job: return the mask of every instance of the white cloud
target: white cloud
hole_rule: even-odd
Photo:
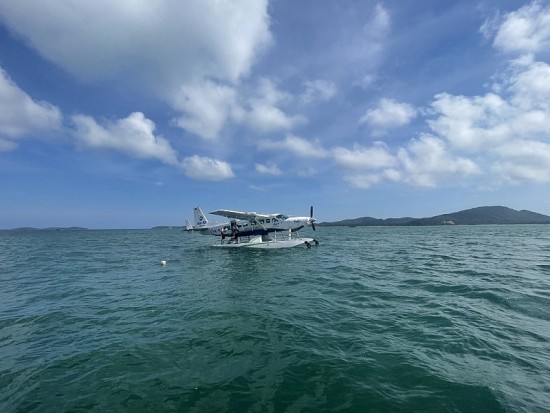
[[[371,74],[367,74],[363,76],[363,78],[355,83],[358,87],[360,87],[364,89],[368,89],[372,87],[375,83],[377,79],[376,75]]]
[[[488,35],[493,23],[494,47],[509,53],[518,53],[519,56],[510,61],[506,71],[494,77],[493,92],[480,96],[464,96],[441,93],[435,96],[428,111],[427,125],[431,132],[410,140],[407,144],[394,149],[397,153],[395,165],[388,161],[394,157],[385,146],[376,148],[382,156],[377,157],[371,152],[367,157],[366,149],[356,146],[352,149],[336,148],[332,152],[336,163],[345,168],[343,179],[355,188],[367,188],[385,181],[398,181],[420,186],[435,186],[442,182],[482,174],[481,165],[498,181],[506,180],[517,183],[524,181],[550,182],[550,64],[536,60],[536,53],[547,53],[550,48],[550,6],[543,6],[543,2],[534,1],[520,9],[485,24],[481,30]],[[380,133],[389,127],[407,124],[416,114],[415,108],[385,98],[378,107],[370,110],[360,120]],[[367,163],[366,159],[379,159],[380,163]]]
[[[354,174],[350,175],[346,175],[342,178],[347,182],[351,185],[349,186],[359,189],[367,189],[371,187],[380,183],[383,177],[379,174]]]
[[[279,90],[274,82],[265,78],[261,78],[258,85],[253,94],[243,99],[244,103],[239,110],[233,112],[235,121],[245,125],[254,132],[263,134],[281,130],[290,130],[296,126],[307,122],[306,118],[300,115],[291,116],[286,114],[282,108],[293,100],[293,96]]]
[[[275,164],[271,162],[266,163],[268,164],[256,164],[255,167],[256,171],[261,174],[266,175],[273,175],[275,176],[282,175],[282,172],[280,168]]]
[[[382,54],[386,40],[391,30],[391,18],[389,12],[382,4],[379,3],[375,6],[373,14],[363,27],[363,29],[358,36],[353,36],[350,38],[346,38],[346,46],[341,50],[341,54],[347,64],[362,63],[367,67],[374,68],[379,62],[379,56]]]
[[[88,82],[116,81],[132,87],[136,87],[165,101],[179,114],[174,117],[174,124],[206,140],[215,140],[230,122],[247,127],[257,133],[268,133],[281,130],[287,131],[308,121],[303,115],[289,114],[285,106],[294,97],[278,90],[274,83],[263,78],[251,94],[244,81],[255,61],[272,43],[268,10],[268,0],[187,0],[183,2],[160,0],[153,2],[142,0],[79,2],[48,0],[37,2],[30,0],[7,0],[0,3],[0,21],[44,57],[78,78]],[[330,92],[328,84],[316,84],[318,92],[327,96]]]
[[[269,27],[268,0],[188,0],[179,2],[168,0],[130,0],[122,1],[100,0],[89,2],[54,0],[5,0],[0,3],[0,21],[44,57],[78,78],[90,82],[108,81],[124,79],[123,83],[159,97],[182,114],[175,119],[175,124],[205,139],[212,139],[218,135],[233,111],[238,112],[235,89],[250,70],[256,59],[273,43]],[[266,129],[288,128],[301,119],[287,117],[277,108],[262,106],[249,115],[250,126]]]
[[[506,75],[493,89],[501,91],[503,96],[493,93],[471,97],[442,94],[436,96],[432,104],[434,119],[429,121],[429,125],[434,133],[450,144],[454,150],[465,151],[483,158],[493,173],[510,181],[539,181],[546,182],[548,178],[548,168],[545,164],[548,144],[550,140],[550,65],[530,59],[520,59],[512,61]]]
[[[185,175],[193,179],[214,181],[234,177],[230,164],[226,162],[196,155],[185,157],[182,161],[178,160],[177,154],[168,141],[162,137],[154,135],[155,124],[141,113],[137,111],[126,118],[117,120],[113,122],[106,122],[102,125],[98,124],[92,117],[81,115],[76,115],[72,117],[75,127],[73,134],[79,143],[91,148],[102,149],[112,149],[133,157],[144,159],[156,159],[164,163],[180,168]]]
[[[0,17],[9,28],[21,36],[43,56],[79,78],[93,80],[116,78],[123,74],[137,75],[138,79],[147,82],[149,87],[166,87],[181,86],[197,79],[214,78],[234,82],[247,73],[257,55],[271,43],[271,35],[269,31],[268,0],[234,0],[229,2],[213,0],[189,0],[182,2],[166,0],[151,1],[145,0],[120,1],[98,0],[91,2],[52,0],[5,0],[0,3]]]
[[[209,81],[181,87],[173,99],[173,106],[177,109],[182,112],[181,116],[174,120],[176,125],[193,133],[205,139],[210,140],[215,139],[220,131],[222,129],[236,104],[236,94],[234,88]]]
[[[446,146],[443,140],[428,135],[424,135],[417,139],[412,139],[406,148],[402,147],[397,150],[397,156],[392,155],[387,147],[380,141],[368,149],[357,145],[351,150],[339,147],[331,150],[336,164],[344,168],[345,173],[343,179],[353,187],[361,189],[367,189],[384,181],[403,182],[418,186],[433,187],[441,180],[449,176],[466,176],[479,173],[479,169],[473,161],[452,154]]]
[[[524,6],[519,9],[504,16],[503,20],[495,36],[494,43],[495,47],[505,52],[536,53],[549,50],[550,46],[550,6],[543,6],[543,2],[539,1],[534,1],[529,4]]]
[[[537,141],[529,141],[520,140],[498,147],[497,152],[502,158],[493,164],[493,170],[506,179],[515,182],[525,181],[546,182],[550,182],[550,144]]]
[[[249,100],[252,103],[259,101],[267,105],[277,105],[284,104],[290,102],[293,98],[291,94],[284,92],[280,91],[277,87],[277,83],[270,79],[266,78],[259,79],[257,87],[255,88],[257,95]]]
[[[542,61],[536,61],[536,53],[547,53],[550,48],[550,6],[543,6],[543,2],[535,1],[504,16],[495,31],[494,46],[504,52],[520,54],[518,58],[511,59],[507,71],[499,75],[498,80],[492,87],[494,93],[474,97],[438,95],[432,106],[437,116],[430,124],[431,129],[456,148],[470,151],[483,157],[488,164],[489,168],[496,176],[512,182],[530,181],[541,182],[550,182],[550,65]]]
[[[263,150],[285,150],[290,152],[297,156],[307,158],[323,158],[328,156],[328,152],[321,146],[319,142],[310,142],[310,141],[292,134],[288,134],[284,140],[280,141],[275,141],[263,140],[259,142],[258,147]]]
[[[342,147],[338,147],[332,150],[332,155],[336,164],[344,167],[348,169],[363,170],[387,168],[395,166],[397,162],[396,158],[390,154],[387,148],[381,143],[376,143],[373,147],[367,148],[356,145],[351,150]]]
[[[13,141],[0,139],[0,152],[6,152],[14,150],[17,148],[17,144],[14,142]]]
[[[242,117],[243,123],[253,131],[260,133],[267,133],[282,130],[290,130],[297,125],[305,123],[306,121],[305,117],[300,115],[290,116],[286,114],[280,109],[274,106],[269,105],[257,102],[249,112],[243,114]]]
[[[291,116],[285,113],[281,107],[293,100],[293,96],[277,89],[275,83],[266,78],[262,78],[252,94],[247,96],[242,90],[239,97],[237,88],[208,80],[194,85],[181,87],[172,99],[173,106],[183,114],[174,121],[176,125],[208,140],[215,140],[224,126],[229,122],[245,126],[254,132],[262,134],[282,130],[290,130],[296,126],[307,122],[304,116],[298,115]]]
[[[267,190],[266,187],[254,185],[249,185],[249,188],[252,190],[260,192],[265,192]]]
[[[349,84],[366,89],[371,87],[378,77],[378,73],[387,53],[390,49],[388,42],[391,34],[392,22],[390,13],[381,2],[370,5],[366,2],[362,2],[360,7],[352,6],[350,10],[354,9],[358,19],[348,20],[340,20],[339,16],[335,16],[334,22],[339,21],[343,23],[335,30],[328,27],[326,32],[331,34],[330,40],[319,54],[312,58],[316,61],[321,60],[331,71],[330,78],[336,80],[339,85]]]
[[[375,13],[372,19],[369,24],[371,27],[372,33],[375,33],[374,37],[385,37],[390,29],[391,25],[391,19],[389,14],[387,10],[379,3],[375,6]]]
[[[185,175],[193,179],[202,180],[218,181],[234,177],[234,174],[229,163],[215,159],[193,155],[194,156],[187,157],[182,160],[181,165]]]
[[[445,93],[436,95],[431,105],[432,111],[437,117],[427,122],[434,133],[444,138],[453,146],[462,149],[478,150],[482,148],[486,148],[510,138],[511,129],[504,121],[513,113],[508,103],[498,95],[490,93],[484,96],[467,97],[463,96],[455,96]]]
[[[300,95],[300,99],[304,104],[308,104],[314,101],[321,101],[325,102],[330,100],[336,95],[337,91],[336,85],[334,83],[324,80],[318,79],[316,80],[308,81],[304,82],[305,91]]]
[[[356,54],[355,60],[360,59],[371,59],[379,54],[383,50],[383,46],[391,29],[391,18],[387,9],[379,2],[374,8],[373,14],[363,27],[359,37],[348,39],[351,47],[348,51]]]
[[[15,84],[4,70],[0,68],[0,137],[5,138],[4,142],[1,146],[4,151],[15,149],[16,145],[12,140],[28,135],[34,132],[60,129],[62,117],[60,110],[56,107],[46,102],[39,102],[35,101]]]
[[[155,126],[154,122],[148,119],[140,112],[131,113],[127,118],[117,120],[113,122],[105,122],[103,126],[98,124],[92,117],[81,115],[76,115],[72,117],[75,126],[74,135],[78,142],[92,148],[98,148],[113,149],[131,156],[144,159],[149,158],[157,159],[167,164],[174,165],[178,163],[177,155],[167,140],[159,136],[154,135]]]
[[[546,112],[550,111],[550,65],[544,62],[528,61],[521,64],[512,64],[512,72],[509,78],[504,85],[508,87],[508,91],[512,93],[511,102],[519,111],[542,110]]]
[[[369,110],[366,113],[359,121],[361,124],[366,123],[378,133],[382,132],[388,129],[399,127],[408,124],[416,116],[417,112],[415,108],[410,104],[398,102],[392,99],[382,98],[377,107]]]
[[[302,167],[297,170],[297,175],[304,178],[309,178],[313,177],[318,174],[318,170],[315,168],[311,166],[305,166],[307,167]]]
[[[421,186],[435,186],[439,180],[450,175],[465,176],[479,173],[480,171],[477,165],[472,160],[455,156],[450,152],[446,146],[444,141],[435,137],[428,135],[424,135],[417,139],[412,139],[407,148],[401,148],[398,152],[398,157],[404,170],[403,179],[411,184]]]

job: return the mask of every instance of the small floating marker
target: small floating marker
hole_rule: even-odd
[[[162,266],[166,266],[167,265],[167,261],[165,260],[163,260],[160,262]]]

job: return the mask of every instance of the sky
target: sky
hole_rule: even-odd
[[[90,228],[147,228],[159,225],[183,225],[197,205],[206,212],[221,209],[307,215],[312,204],[318,222],[360,217],[426,217],[485,205],[501,205],[550,215],[550,0],[519,1],[505,0],[456,1],[284,0],[95,0],[0,0],[0,229],[21,227],[82,226]]]

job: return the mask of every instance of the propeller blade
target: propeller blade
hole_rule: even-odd
[[[316,230],[315,228],[315,224],[314,226],[315,219],[313,217],[313,206],[311,206],[310,209],[310,217],[309,221],[311,225],[313,230],[315,231]]]

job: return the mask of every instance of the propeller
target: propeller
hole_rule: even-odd
[[[310,214],[309,221],[311,224],[313,230],[315,231],[316,229],[314,224],[315,220],[313,217],[313,206],[311,206],[310,209]]]

